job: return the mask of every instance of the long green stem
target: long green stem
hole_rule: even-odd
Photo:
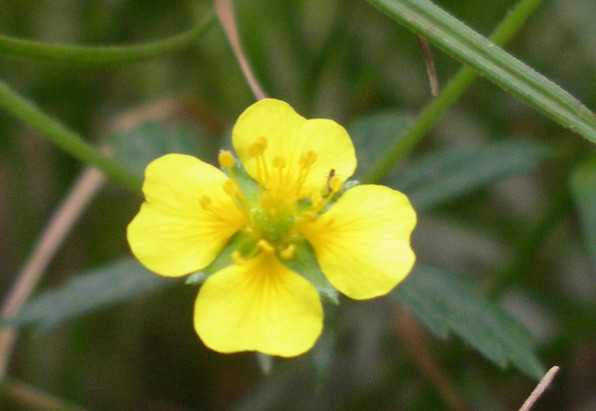
[[[58,121],[41,111],[38,107],[15,92],[4,82],[0,80],[0,106],[37,130],[66,152],[72,155],[76,158],[97,168],[110,178],[134,190],[140,190],[141,180],[123,167],[101,153],[92,146],[83,140],[81,136],[65,127]]]
[[[215,13],[211,12],[202,19],[198,20],[195,26],[185,32],[166,39],[137,45],[123,46],[85,46],[50,44],[34,41],[14,38],[0,34],[0,54],[31,59],[57,61],[65,63],[100,64],[110,64],[125,63],[149,59],[179,50],[191,45],[199,37],[215,24]]]
[[[479,75],[470,67],[463,67],[441,92],[438,97],[432,100],[422,111],[416,120],[395,143],[393,147],[375,165],[363,180],[367,182],[379,182],[392,166],[415,148],[425,134],[445,112],[466,90]],[[520,0],[503,21],[497,27],[490,38],[495,44],[502,45],[506,43],[519,31],[526,21],[542,2],[542,0]]]

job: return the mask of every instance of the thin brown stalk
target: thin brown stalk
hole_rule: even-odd
[[[553,366],[545,375],[523,404],[519,411],[530,411],[534,405],[550,385],[559,370],[559,366]]]
[[[472,409],[460,395],[442,367],[433,354],[429,346],[427,335],[411,314],[398,306],[394,304],[394,323],[400,337],[403,341],[406,349],[423,373],[441,396],[451,411],[469,411]]]
[[[0,313],[2,318],[8,318],[15,314],[21,306],[29,297],[49,263],[63,242],[66,236],[94,196],[105,182],[105,178],[97,169],[89,167],[82,172],[69,193],[45,228],[38,242],[24,266],[22,270],[18,273],[16,281],[3,304]],[[5,377],[8,365],[18,333],[17,328],[5,328],[0,331],[0,381]]]
[[[426,69],[432,96],[438,96],[439,92],[439,84],[433,57],[428,41],[423,37],[417,34],[416,35],[417,40],[420,47],[423,52]]]
[[[13,402],[24,407],[23,409],[32,409],[40,411],[46,410],[48,411],[52,410],[73,411],[85,411],[85,409],[73,404],[67,402],[53,395],[49,394],[31,386],[15,380],[7,379],[0,383],[4,398],[7,398]]]
[[[260,100],[266,97],[266,96],[256,79],[249,64],[241,45],[235,21],[233,6],[231,0],[215,0],[215,9],[219,19],[229,41],[235,56],[239,64],[243,74],[256,99]]]

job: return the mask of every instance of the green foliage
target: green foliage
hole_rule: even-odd
[[[592,142],[596,144],[596,118],[593,113],[561,88],[462,23],[428,0],[368,0],[389,15],[415,32],[423,36],[463,63],[473,68],[482,75],[501,87],[539,110],[565,127],[582,135]]]
[[[296,252],[293,258],[284,262],[289,267],[294,271],[300,274],[309,280],[315,287],[321,296],[328,302],[335,304],[339,304],[338,295],[337,291],[330,285],[320,268],[315,256],[314,250],[307,241],[296,243]]]
[[[452,149],[426,155],[413,163],[399,174],[392,178],[388,179],[391,185],[407,193],[417,210],[426,210],[436,207],[445,202],[459,197],[476,189],[486,187],[502,179],[526,172],[548,158],[551,152],[548,148],[540,144],[515,140],[510,140],[486,144],[475,148],[459,149]]]
[[[596,269],[596,157],[592,156],[588,161],[576,169],[572,177],[571,184],[572,192],[579,215],[587,249],[592,259],[592,267]]]
[[[411,123],[411,117],[400,112],[388,111],[372,114],[361,117],[356,120],[348,127],[348,131],[354,143],[356,151],[358,162],[355,178],[360,179],[368,173],[375,162],[379,158],[394,144],[399,140],[405,130]]]
[[[67,283],[60,287],[45,291],[23,306],[15,316],[3,322],[4,326],[20,326],[34,324],[46,330],[53,328],[69,319],[90,313],[104,307],[130,300],[139,296],[150,293],[171,283],[171,281],[154,275],[141,266],[134,258],[124,258],[89,272],[76,275]]]
[[[50,44],[0,35],[0,54],[25,58],[54,61],[62,63],[89,64],[120,64],[146,60],[178,51],[189,46],[215,24],[215,15],[211,13],[201,20],[196,20],[196,25],[184,33],[166,39],[139,45],[117,46],[85,46]]]
[[[472,292],[463,281],[452,274],[440,269],[419,263],[409,277],[391,293],[398,301],[405,306],[423,322],[433,333],[442,338],[446,338],[452,331],[494,363],[504,368],[510,362],[523,372],[539,380],[544,374],[545,370],[530,345],[528,333],[513,319],[498,307]]]
[[[409,277],[386,299],[357,303],[340,298],[340,305],[326,304],[325,330],[311,354],[289,361],[260,356],[261,377],[254,356],[216,356],[200,346],[191,327],[193,287],[151,274],[132,258],[122,258],[126,225],[138,209],[139,196],[111,186],[102,191],[71,233],[40,286],[42,289],[11,318],[2,321],[24,331],[9,373],[63,398],[95,409],[453,409],[448,396],[459,393],[470,409],[517,409],[533,383],[512,370],[506,373],[492,366],[512,366],[533,379],[542,376],[543,364],[558,363],[566,372],[566,384],[552,387],[550,409],[585,409],[593,393],[584,387],[591,371],[585,360],[593,350],[593,302],[596,295],[591,269],[596,267],[595,115],[566,91],[594,102],[593,2],[588,0],[519,0],[516,3],[426,0],[272,0],[267,2],[235,1],[241,44],[269,95],[288,101],[307,117],[333,117],[346,126],[355,143],[359,163],[354,178],[367,183],[384,183],[406,193],[418,211],[421,230],[415,238],[419,263]],[[18,272],[35,239],[81,164],[95,166],[114,182],[138,192],[146,164],[167,152],[191,154],[211,163],[236,117],[252,100],[222,31],[216,24],[211,1],[84,2],[72,9],[55,3],[5,0],[0,14],[0,259],[6,273]],[[432,345],[439,369],[451,391],[447,396],[400,344],[386,305],[400,303],[441,340],[453,335],[464,343]],[[93,142],[121,111],[173,96],[193,97],[186,124],[147,117],[131,128],[111,134],[100,151]],[[288,265],[317,285],[318,291],[337,304],[338,295],[327,282],[305,242]],[[420,50],[415,47],[413,32],[424,37],[447,54],[434,53],[441,89],[437,97],[430,97]],[[238,234],[206,270],[188,276],[187,284],[199,286],[209,275],[232,263],[232,251],[238,247],[252,248],[251,240]],[[446,220],[471,235],[466,240],[442,226],[433,231],[438,239],[418,238],[423,226]],[[233,169],[249,198],[258,188],[238,165]],[[478,74],[539,111],[534,112],[499,90],[481,82],[474,85]],[[62,273],[75,267],[100,267],[62,280]],[[127,320],[100,310],[118,303]],[[43,344],[26,330],[32,327],[53,331],[43,335]],[[129,305],[124,303],[172,286],[171,289]],[[68,320],[96,312],[89,322]],[[0,285],[8,290],[13,279],[6,274]],[[489,361],[473,361],[471,348]],[[501,48],[516,35],[510,54]],[[494,32],[486,38],[469,27]],[[456,262],[435,262],[435,254]],[[531,327],[532,338],[516,319]],[[474,273],[474,287],[464,273]]]
[[[144,170],[150,162],[163,155],[170,153],[188,154],[198,156],[202,151],[199,145],[200,139],[196,131],[187,126],[178,123],[170,124],[153,120],[148,120],[128,129],[118,131],[109,138],[108,144],[115,160],[122,164],[131,172],[140,178],[144,177]]]

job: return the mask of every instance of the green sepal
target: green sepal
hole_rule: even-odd
[[[201,285],[209,276],[209,275],[202,271],[198,271],[198,272],[192,274],[185,280],[185,284],[187,285],[196,286]]]
[[[236,161],[234,165],[230,171],[249,204],[253,206],[258,204],[260,200],[260,196],[259,185],[246,171],[240,162]]]
[[[360,181],[358,180],[348,180],[343,184],[342,189],[341,189],[339,194],[342,195],[349,189],[356,186],[360,184]]]
[[[271,356],[260,352],[255,352],[258,364],[261,370],[264,375],[270,375],[274,365],[274,357]]]
[[[338,293],[336,289],[327,281],[318,264],[313,248],[306,240],[304,240],[294,243],[296,250],[294,257],[290,260],[282,261],[285,265],[295,272],[303,276],[313,285],[324,301],[330,302],[336,305],[339,305]]]
[[[224,248],[211,264],[204,269],[190,275],[186,281],[185,284],[196,286],[201,284],[212,274],[234,263],[232,258],[232,254],[236,249],[243,255],[245,255],[255,247],[255,243],[254,238],[243,232],[238,232],[232,237]]]

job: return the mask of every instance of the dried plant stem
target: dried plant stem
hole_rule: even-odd
[[[416,33],[416,38],[420,47],[423,52],[425,64],[431,92],[432,96],[439,96],[439,85],[436,70],[429,43],[425,38],[417,34]]]
[[[105,177],[97,169],[88,167],[81,174],[68,195],[56,212],[44,230],[35,248],[19,274],[15,283],[3,305],[1,311],[2,318],[7,318],[15,314],[21,306],[28,298],[40,279],[47,266],[64,240],[70,230],[91,200],[105,182]],[[18,333],[15,328],[0,329],[0,381],[5,377],[9,361]]]
[[[553,366],[545,375],[523,404],[519,411],[530,411],[533,406],[542,395],[547,388],[549,387],[560,368],[557,366]]]
[[[0,388],[2,389],[3,397],[8,398],[14,402],[26,408],[23,409],[34,409],[40,411],[46,410],[47,411],[53,410],[70,411],[85,411],[85,409],[73,404],[66,402],[63,400],[40,390],[18,381],[7,379],[0,384]]]
[[[434,357],[429,347],[427,338],[423,330],[411,314],[398,306],[393,304],[394,311],[395,325],[398,330],[399,336],[403,339],[404,345],[411,356],[451,410],[460,411],[468,411],[472,409],[458,393],[453,384],[438,362]]]
[[[215,0],[215,6],[216,12],[223,28],[229,41],[235,56],[247,81],[247,82],[253,93],[258,100],[265,98],[266,96],[256,79],[249,64],[241,45],[235,21],[233,6],[231,0]]]

